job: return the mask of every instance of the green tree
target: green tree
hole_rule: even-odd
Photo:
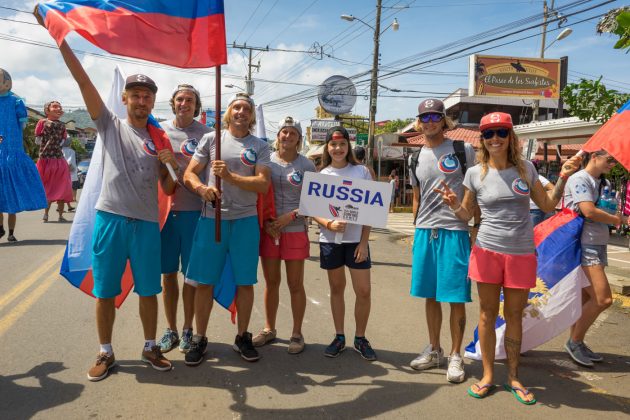
[[[407,119],[400,119],[392,120],[388,122],[381,127],[376,127],[376,134],[387,133],[394,133],[410,124],[414,120],[411,118]]]
[[[562,97],[566,104],[570,107],[569,114],[588,121],[593,120],[602,123],[606,121],[624,104],[630,99],[630,94],[616,91],[617,90],[607,89],[601,81],[602,77],[597,80],[582,79],[577,83],[572,83],[567,85],[561,92]]]
[[[615,49],[625,49],[627,54],[630,50],[630,6],[627,6],[615,9],[608,12],[599,22],[596,29],[599,34],[606,33],[610,33],[619,37],[619,39],[614,46]]]
[[[29,119],[23,131],[23,146],[25,151],[27,155],[33,159],[33,162],[37,160],[39,156],[39,147],[35,143],[35,136],[34,134],[37,121]]]

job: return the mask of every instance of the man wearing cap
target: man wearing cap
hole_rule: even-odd
[[[254,101],[246,94],[240,93],[230,99],[223,120],[224,130],[207,134],[203,136],[184,175],[186,186],[199,195],[204,202],[193,240],[193,244],[186,276],[190,280],[199,282],[195,293],[195,317],[196,333],[193,337],[191,348],[186,355],[186,364],[194,366],[203,362],[207,344],[207,328],[212,305],[213,287],[219,283],[226,261],[229,256],[237,287],[236,304],[238,315],[238,331],[233,348],[247,361],[257,361],[260,357],[253,345],[251,333],[247,331],[253,306],[254,292],[253,286],[257,281],[257,274],[260,233],[256,206],[258,193],[267,193],[270,181],[270,150],[268,144],[249,133],[255,125]],[[221,243],[215,242],[215,210],[212,203],[221,200]],[[221,154],[219,161],[216,157],[215,141],[218,135],[221,142]],[[216,187],[215,181],[216,175],[222,179],[221,190]],[[200,175],[204,175],[208,184],[201,182]]]
[[[163,355],[155,340],[156,336],[158,311],[157,294],[161,292],[160,279],[160,266],[154,263],[160,252],[160,235],[158,223],[158,178],[167,194],[172,193],[176,185],[168,174],[165,164],[169,163],[177,170],[177,162],[169,150],[157,150],[147,130],[148,119],[155,102],[157,87],[149,77],[139,74],[127,77],[122,99],[127,109],[127,120],[121,120],[105,106],[98,92],[76,56],[65,41],[58,47],[67,66],[78,84],[89,114],[94,121],[102,141],[103,153],[102,188],[96,206],[97,211],[93,235],[93,252],[92,261],[94,284],[93,293],[96,298],[96,319],[100,348],[95,365],[89,371],[87,376],[90,381],[98,381],[105,378],[115,361],[112,345],[112,335],[115,316],[115,297],[121,293],[121,278],[129,259],[134,281],[134,290],[139,296],[139,306],[145,341],[141,359],[157,370],[166,371],[171,369],[171,363]],[[41,18],[36,11],[36,15],[41,24]]]
[[[445,114],[443,101],[428,98],[419,104],[416,129],[425,135],[426,143],[415,158],[417,162],[410,161],[410,177],[413,190],[413,209],[415,217],[415,232],[413,248],[411,295],[426,299],[426,317],[429,334],[429,343],[420,355],[411,362],[411,368],[422,370],[439,366],[445,354],[439,344],[442,319],[441,302],[450,303],[450,327],[452,344],[447,371],[447,381],[457,383],[463,382],[465,377],[463,360],[460,353],[466,321],[464,304],[471,301],[471,284],[467,277],[470,242],[467,224],[458,219],[442,201],[441,195],[433,191],[444,182],[461,198],[463,194],[464,165],[471,167],[475,162],[475,151],[470,144],[457,144],[452,140],[445,137],[445,131],[454,128],[454,124]]]
[[[185,274],[189,259],[193,236],[200,213],[202,202],[198,195],[183,186],[183,172],[188,165],[201,138],[213,130],[193,119],[199,115],[201,108],[200,93],[190,84],[180,84],[174,90],[169,102],[175,116],[174,120],[163,123],[162,127],[170,139],[180,171],[178,171],[178,183],[172,201],[172,205],[166,222],[161,232],[162,245],[161,250],[161,265],[163,276],[163,303],[168,326],[159,344],[163,353],[168,352],[179,344],[179,350],[184,353],[189,350],[192,337],[192,323],[194,312],[194,286],[187,282],[183,283],[182,292],[184,319],[181,341],[177,329],[177,310],[179,295],[177,275],[178,270]]]

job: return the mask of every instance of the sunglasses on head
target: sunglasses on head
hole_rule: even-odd
[[[430,113],[426,114],[420,115],[418,117],[423,123],[427,123],[430,121],[434,122],[438,122],[440,121],[445,117],[441,114],[435,113]]]
[[[496,135],[501,138],[507,138],[509,134],[509,129],[503,128],[499,128],[495,130],[493,129],[484,130],[482,133],[482,137],[487,140],[491,139]]]

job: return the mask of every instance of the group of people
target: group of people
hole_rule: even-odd
[[[47,102],[44,106],[45,118],[39,120],[35,128],[35,142],[39,149],[39,156],[35,165],[25,151],[23,143],[23,133],[28,117],[26,108],[22,100],[12,92],[12,81],[10,73],[0,68],[0,239],[7,233],[4,228],[4,213],[8,213],[8,242],[18,242],[14,233],[17,219],[16,213],[44,208],[43,221],[47,223],[51,204],[57,202],[58,222],[67,222],[63,216],[65,204],[68,203],[68,210],[72,211],[71,203],[76,200],[76,191],[79,187],[76,169],[76,154],[70,147],[65,125],[60,119],[63,114],[63,109],[58,101]]]
[[[298,211],[304,173],[317,170],[300,152],[303,133],[300,122],[289,115],[280,121],[274,147],[251,134],[256,119],[253,98],[239,92],[228,101],[221,131],[213,131],[194,120],[201,108],[200,94],[192,85],[180,84],[173,90],[170,102],[175,118],[163,125],[172,147],[161,147],[147,126],[158,88],[153,80],[142,73],[127,77],[122,97],[128,117],[121,120],[108,109],[73,51],[64,40],[58,49],[79,87],[90,116],[94,120],[103,145],[103,187],[96,206],[92,261],[99,353],[87,376],[92,382],[104,379],[115,364],[112,337],[115,315],[115,298],[121,291],[121,277],[129,260],[139,301],[144,340],[140,359],[158,371],[169,371],[173,365],[163,354],[178,347],[191,367],[203,363],[208,344],[207,332],[215,288],[219,285],[227,263],[231,268],[236,286],[237,332],[232,348],[247,362],[260,360],[258,348],[275,340],[283,260],[290,294],[293,325],[287,352],[294,355],[306,349],[302,326],[305,314],[304,265],[310,251],[306,220]],[[535,404],[536,398],[519,380],[518,371],[521,346],[523,311],[536,280],[536,259],[529,205],[530,197],[543,212],[551,212],[565,194],[565,204],[577,210],[587,219],[583,234],[582,266],[591,284],[585,290],[583,315],[573,328],[566,349],[577,362],[586,365],[603,360],[583,343],[585,332],[610,301],[610,292],[603,269],[607,262],[602,226],[628,222],[625,216],[608,214],[596,208],[599,175],[611,169],[616,161],[604,151],[591,154],[588,166],[577,174],[582,158],[575,156],[563,164],[557,184],[546,192],[533,165],[523,159],[509,113],[494,112],[481,118],[481,150],[445,137],[453,125],[439,99],[427,99],[419,104],[416,128],[426,136],[426,145],[409,160],[415,228],[410,295],[425,299],[428,345],[410,364],[418,371],[441,366],[445,353],[441,345],[442,302],[449,302],[451,346],[447,359],[446,380],[458,384],[466,378],[461,348],[467,323],[465,304],[471,302],[471,281],[476,281],[480,304],[479,333],[483,359],[483,377],[468,389],[469,396],[483,399],[495,389],[493,369],[496,343],[495,321],[499,313],[501,291],[506,329],[504,344],[507,356],[508,376],[505,386],[521,404]],[[366,335],[371,303],[370,227],[315,216],[319,226],[320,266],[328,275],[334,336],[323,355],[336,358],[346,349],[344,292],[347,266],[355,295],[353,348],[368,362],[378,358]],[[338,125],[327,132],[320,174],[372,181],[374,174],[354,157],[348,132]],[[264,326],[254,337],[249,331],[259,259],[264,273]],[[173,203],[161,232],[158,214],[158,183]],[[272,194],[276,211],[260,219],[257,204],[260,195]],[[162,292],[168,329],[157,341],[158,308],[157,295]],[[184,313],[183,329],[178,330],[179,272],[183,275],[182,297]],[[161,254],[161,265],[146,263]],[[177,173],[176,181],[168,173],[167,164]],[[216,226],[220,225],[220,241],[216,241]],[[220,206],[220,223],[215,220]]]

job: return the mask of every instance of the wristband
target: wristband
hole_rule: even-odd
[[[472,226],[473,228],[477,228],[477,230],[480,226],[480,223],[477,223]]]
[[[330,228],[330,225],[334,222],[331,220],[329,220],[326,225],[326,229],[328,230],[332,230]]]
[[[462,208],[461,204],[460,206],[455,209],[453,209],[451,210],[455,213],[459,212]]]
[[[292,211],[291,214],[291,220],[296,220],[298,216],[297,211]]]
[[[569,177],[570,176],[561,173],[559,176],[559,178],[563,179],[561,180],[567,181]]]

